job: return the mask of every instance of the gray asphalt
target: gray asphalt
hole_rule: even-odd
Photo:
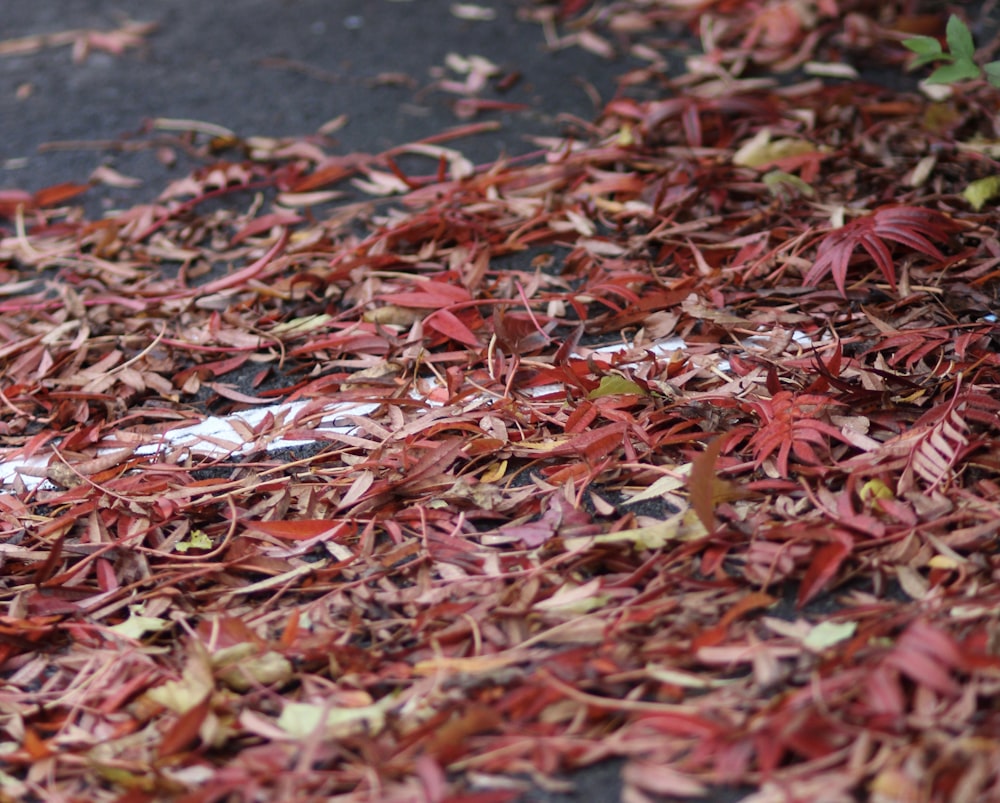
[[[513,85],[505,91],[493,80],[481,94],[483,99],[528,105],[522,113],[485,113],[475,119],[501,122],[500,130],[460,142],[461,150],[477,163],[532,149],[527,136],[560,133],[571,116],[589,121],[615,90],[616,67],[577,47],[549,53],[539,26],[516,20],[513,3],[492,0],[479,5],[496,10],[494,21],[468,21],[452,15],[449,0],[233,0],[224,4],[190,0],[154,4],[122,0],[64,2],[5,3],[0,41],[83,28],[116,29],[129,19],[156,22],[159,27],[138,46],[119,55],[93,48],[82,62],[74,64],[71,46],[52,46],[22,55],[0,55],[0,187],[32,190],[67,181],[86,181],[94,167],[104,164],[144,177],[150,194],[184,166],[166,170],[152,151],[114,154],[81,143],[132,137],[154,118],[190,119],[221,125],[241,136],[306,136],[343,114],[347,123],[333,135],[340,152],[376,152],[465,123],[455,112],[456,94],[434,90],[435,69],[454,81],[464,78],[444,66],[449,53],[483,56],[493,62]]]

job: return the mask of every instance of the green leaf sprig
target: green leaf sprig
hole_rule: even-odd
[[[975,49],[974,41],[968,26],[954,14],[949,18],[946,28],[947,51],[943,49],[937,38],[926,36],[917,36],[903,40],[903,45],[918,56],[909,68],[913,69],[929,63],[942,61],[946,63],[937,67],[927,79],[929,83],[944,84],[952,84],[964,80],[978,79],[985,73],[988,81],[992,86],[1000,87],[1000,61],[995,61],[981,67],[974,61]]]

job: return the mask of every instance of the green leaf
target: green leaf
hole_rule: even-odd
[[[928,83],[939,84],[949,84],[958,82],[963,80],[980,78],[981,70],[975,63],[962,59],[957,59],[954,63],[942,66],[936,69],[927,79]]]
[[[990,84],[996,87],[1000,87],[1000,61],[995,61],[985,65],[983,68]]]
[[[927,36],[917,36],[903,40],[902,44],[908,49],[922,57],[933,59],[944,55],[940,43],[936,38]]]
[[[910,63],[907,68],[909,70],[914,70],[927,64],[937,61],[942,61],[951,62],[955,59],[949,54],[941,52],[935,55],[919,56]]]
[[[811,198],[815,196],[815,191],[812,186],[799,177],[781,170],[771,170],[762,177],[763,182],[773,194],[779,197],[793,196],[796,192],[802,196]]]
[[[200,529],[196,529],[190,533],[189,539],[177,543],[175,548],[181,553],[185,553],[190,549],[211,549],[213,543],[208,536]]]
[[[611,395],[632,394],[644,396],[648,393],[639,385],[635,382],[619,375],[606,375],[601,378],[600,385],[588,394],[588,399],[592,400],[598,398]]]
[[[946,36],[950,52],[959,60],[966,60],[971,61],[975,53],[975,45],[970,31],[966,24],[953,13],[948,21],[946,29]]]
[[[962,195],[967,200],[974,210],[979,211],[988,201],[1000,196],[1000,176],[995,175],[974,181],[967,185]]]

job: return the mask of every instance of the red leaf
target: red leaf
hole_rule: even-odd
[[[14,218],[19,207],[25,210],[33,209],[36,206],[34,198],[31,194],[26,191],[14,189],[0,190],[0,217]]]
[[[716,463],[725,439],[719,435],[709,443],[705,450],[693,459],[688,483],[690,504],[701,523],[710,534],[716,529],[717,523],[715,508]]]
[[[270,249],[259,259],[247,266],[231,274],[209,282],[195,290],[199,295],[210,295],[244,283],[250,279],[257,277],[287,244],[288,240],[288,229],[283,229]]]
[[[297,520],[263,521],[246,521],[242,522],[245,528],[286,540],[308,540],[329,533],[331,538],[335,537],[347,526],[344,522],[325,519],[301,519]]]
[[[471,300],[469,292],[466,288],[456,285],[440,282],[428,281],[420,284],[420,291],[391,293],[380,296],[386,301],[400,307],[436,309]]]
[[[623,779],[626,784],[637,787],[642,790],[669,797],[700,797],[707,794],[708,788],[697,779],[659,763],[633,759],[627,763],[623,772]]]
[[[54,754],[49,745],[48,741],[39,737],[35,730],[29,727],[25,729],[23,739],[23,748],[33,761],[39,761]]]
[[[268,231],[275,226],[290,226],[302,222],[304,218],[297,214],[285,212],[279,212],[261,216],[253,220],[237,232],[230,240],[230,245],[235,245],[250,237],[260,233]]]
[[[160,742],[157,752],[161,758],[175,755],[194,743],[197,738],[202,724],[209,713],[211,702],[211,695],[206,695],[202,701],[181,715]]]
[[[769,607],[775,604],[776,599],[762,591],[754,591],[749,593],[741,599],[726,612],[721,618],[719,622],[719,626],[724,629],[742,616],[747,612]]]
[[[586,8],[590,0],[560,0],[558,15],[560,19],[565,19],[581,12]]]
[[[905,713],[905,697],[899,681],[898,673],[889,666],[879,666],[868,674],[865,682],[867,694],[865,700],[870,711],[878,714],[900,716]]]
[[[424,320],[424,325],[458,342],[468,346],[477,347],[481,345],[480,339],[453,313],[446,309],[439,309]]]
[[[348,158],[320,165],[310,174],[297,181],[289,188],[292,193],[303,193],[320,189],[336,183],[356,173],[356,166],[348,163]]]
[[[887,664],[891,665],[917,683],[925,686],[946,695],[955,696],[961,692],[961,688],[945,667],[931,656],[917,650],[897,648],[886,660]]]
[[[846,295],[846,278],[851,260],[859,247],[871,257],[894,290],[896,286],[896,273],[890,250],[884,240],[895,242],[937,260],[943,260],[944,256],[931,241],[946,242],[949,234],[957,229],[957,224],[945,215],[936,211],[917,207],[891,205],[880,208],[873,213],[853,220],[824,236],[819,246],[815,262],[803,278],[803,285],[815,285],[829,272],[841,294]]]
[[[839,568],[851,551],[848,545],[838,541],[826,545],[817,551],[803,578],[797,597],[797,604],[801,606],[806,604],[822,591],[825,586],[836,574]]]
[[[89,189],[89,185],[67,182],[50,186],[37,191],[34,195],[35,204],[40,207],[44,207],[57,205],[80,195]]]
[[[625,425],[616,423],[583,433],[575,437],[565,446],[566,452],[579,455],[592,463],[604,457],[621,445],[625,435]]]

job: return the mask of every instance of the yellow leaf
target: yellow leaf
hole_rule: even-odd
[[[202,650],[195,648],[180,679],[176,681],[168,681],[146,692],[145,697],[179,714],[185,713],[201,703],[214,690],[214,682],[208,657]]]
[[[803,646],[817,653],[852,637],[857,629],[857,622],[846,622],[840,623],[824,621],[812,628],[808,634],[803,640]]]
[[[867,505],[873,506],[878,499],[890,499],[894,498],[894,493],[888,485],[879,479],[873,479],[866,482],[860,490],[859,495],[862,502]]]
[[[650,525],[593,536],[570,537],[564,540],[564,545],[568,550],[581,549],[594,545],[631,543],[637,550],[650,550],[662,548],[672,541],[681,540],[692,540],[706,536],[707,531],[694,515],[687,511],[673,516],[668,519]]]
[[[534,451],[543,452],[552,451],[562,446],[571,439],[568,435],[563,437],[548,438],[543,441],[521,441],[516,444],[517,448],[522,449],[529,449]]]
[[[805,197],[812,198],[815,194],[813,187],[799,177],[784,171],[772,169],[761,178],[773,195],[780,197],[792,196],[793,191]]]
[[[487,484],[497,482],[505,476],[509,462],[505,459],[495,462],[487,467],[479,482]]]
[[[928,561],[927,565],[931,568],[948,570],[952,570],[960,568],[961,564],[949,556],[941,555],[933,555]]]
[[[717,679],[675,669],[658,664],[648,664],[645,668],[645,672],[648,677],[662,683],[688,688],[704,689],[721,687],[738,682],[738,678]]]
[[[652,499],[662,497],[668,495],[684,486],[685,482],[683,478],[670,475],[665,475],[654,481],[650,486],[630,497],[624,504],[633,504]],[[679,471],[685,468],[690,468],[690,463],[680,467]]]
[[[161,618],[143,616],[141,613],[143,609],[141,605],[130,606],[130,613],[129,618],[122,622],[109,628],[112,631],[125,637],[138,640],[148,633],[158,632],[168,626],[170,622]]]
[[[989,201],[1000,195],[1000,175],[995,175],[974,181],[967,185],[962,195],[967,200],[974,210],[978,211]]]
[[[601,587],[602,580],[598,577],[583,585],[578,586],[572,583],[567,583],[561,587],[550,597],[537,603],[533,607],[537,610],[548,612],[567,614],[574,614],[585,613],[603,606],[609,599],[608,595],[597,593]]]
[[[318,314],[300,317],[278,324],[271,329],[271,334],[298,334],[305,333],[323,326],[332,320],[332,316],[326,313]]]
[[[617,135],[617,144],[621,147],[628,147],[635,144],[636,140],[632,126],[626,124],[621,127]]]
[[[518,651],[507,651],[506,653],[481,655],[467,658],[457,657],[440,656],[419,661],[414,664],[414,672],[419,675],[429,675],[443,673],[459,673],[473,675],[482,675],[489,674],[526,660],[526,654]]]
[[[410,326],[426,314],[420,310],[406,308],[391,304],[371,309],[363,313],[362,319],[367,322],[406,327]]]
[[[291,662],[278,652],[269,651],[259,655],[255,655],[227,665],[219,674],[220,679],[232,689],[240,692],[248,690],[255,684],[263,685],[284,683],[291,679],[294,672]]]
[[[371,705],[356,707],[331,707],[319,704],[303,703],[286,703],[278,720],[277,725],[293,738],[302,739],[320,732],[321,738],[329,739],[342,738],[353,735],[375,735],[383,729],[385,724],[385,713],[392,703],[389,697]]]
[[[757,168],[762,167],[787,158],[818,152],[817,147],[808,141],[791,138],[786,138],[771,140],[769,131],[764,129],[738,149],[733,158],[733,165]]]

